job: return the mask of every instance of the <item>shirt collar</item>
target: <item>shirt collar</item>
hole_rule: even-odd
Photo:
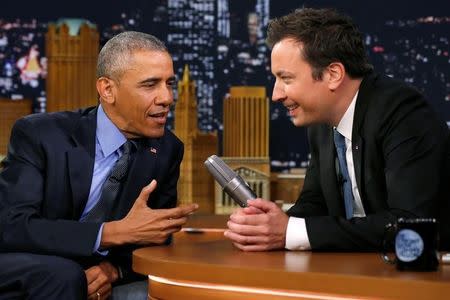
[[[354,96],[351,103],[350,104],[342,118],[336,128],[337,131],[347,139],[350,141],[352,140],[352,132],[354,116],[356,101],[358,95],[359,89]]]
[[[101,105],[99,104],[97,114],[97,122],[96,137],[99,144],[104,157],[108,156],[112,153],[116,151],[126,142],[126,138],[114,124],[107,116],[104,111]]]

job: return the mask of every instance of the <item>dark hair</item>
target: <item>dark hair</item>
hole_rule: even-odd
[[[287,15],[270,21],[268,27],[268,33],[267,42],[271,48],[277,43],[286,38],[292,38],[303,46],[303,57],[311,66],[313,70],[313,78],[317,80],[321,79],[323,71],[330,63],[338,61],[343,64],[347,73],[351,78],[360,78],[369,73],[373,70],[373,66],[368,62],[368,58],[364,47],[362,35],[353,22],[348,16],[343,15],[332,9],[324,9],[302,8],[295,11]]]

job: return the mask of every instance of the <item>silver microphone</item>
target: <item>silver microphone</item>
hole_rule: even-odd
[[[247,199],[254,199],[257,197],[251,189],[245,180],[244,180],[227,165],[226,165],[224,161],[217,156],[216,155],[212,155],[204,162],[205,166],[214,178],[220,185],[223,189],[236,203],[242,207],[247,207]]]

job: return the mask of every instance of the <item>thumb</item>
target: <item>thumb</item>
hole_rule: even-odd
[[[152,180],[147,186],[143,187],[137,199],[136,200],[134,205],[143,206],[147,207],[147,202],[150,195],[156,188],[157,186],[157,182],[156,180]]]
[[[263,212],[268,213],[278,208],[275,203],[270,201],[259,198],[255,199],[249,200],[247,202],[249,206],[248,208],[250,208],[250,207],[258,209]]]

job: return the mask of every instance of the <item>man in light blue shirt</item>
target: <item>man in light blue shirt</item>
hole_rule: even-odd
[[[172,234],[180,230],[188,215],[197,209],[197,204],[176,207],[177,195],[176,189],[183,152],[183,144],[165,126],[170,107],[173,103],[173,90],[174,77],[172,60],[163,43],[151,35],[137,32],[125,32],[109,40],[99,53],[96,83],[100,105],[73,112],[31,115],[17,121],[12,131],[9,148],[0,178],[0,299],[109,299],[128,299],[131,290],[133,299],[148,298],[144,279],[131,270],[131,252],[138,246],[163,244],[169,241]]]

